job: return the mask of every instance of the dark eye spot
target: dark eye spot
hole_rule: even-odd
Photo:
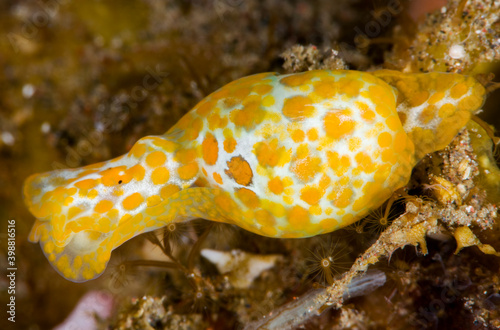
[[[118,184],[121,184],[122,182],[122,180],[120,180],[119,179]]]

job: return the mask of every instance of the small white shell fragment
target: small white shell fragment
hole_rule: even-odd
[[[31,84],[25,84],[22,88],[22,93],[24,98],[28,99],[32,97],[34,95],[35,91],[35,89],[33,85]]]
[[[14,135],[12,133],[8,132],[3,132],[0,134],[0,138],[2,142],[6,145],[10,146],[14,145],[15,141]]]
[[[246,253],[240,250],[231,250],[230,252],[207,249],[201,250],[201,255],[217,267],[218,271],[222,274],[227,275],[229,281],[235,288],[242,289],[249,288],[253,282],[262,272],[271,268],[275,265],[277,261],[281,259],[281,255],[262,255]]]
[[[464,47],[461,45],[457,44],[452,46],[451,46],[449,50],[449,56],[453,59],[461,59],[465,57],[466,55],[466,53]]]
[[[51,129],[51,127],[50,123],[46,122],[43,122],[40,128],[41,132],[45,134],[49,133]]]

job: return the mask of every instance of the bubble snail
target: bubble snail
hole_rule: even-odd
[[[70,280],[80,282],[95,278],[105,270],[112,250],[137,235],[163,227],[170,223],[199,218],[232,224],[260,235],[281,238],[303,238],[331,232],[356,222],[378,207],[398,189],[408,183],[413,168],[426,154],[446,147],[484,102],[485,88],[472,77],[450,73],[403,74],[397,71],[382,70],[372,72],[319,70],[292,74],[262,73],[235,80],[203,99],[176,124],[163,135],[145,137],[136,142],[127,154],[105,162],[74,169],[64,169],[30,176],[25,182],[24,191],[25,202],[36,219],[28,239],[33,242],[39,242],[48,260],[61,275]]]

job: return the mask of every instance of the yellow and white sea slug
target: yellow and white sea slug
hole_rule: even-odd
[[[307,237],[330,232],[355,222],[380,205],[396,190],[408,182],[412,169],[425,154],[444,148],[483,103],[485,89],[473,77],[444,73],[404,74],[394,71],[383,70],[369,73],[354,71],[312,71],[294,74],[263,73],[239,79],[221,88],[201,101],[164,135],[143,137],[126,155],[104,162],[80,168],[60,170],[34,175],[27,179],[24,188],[25,201],[36,220],[29,238],[33,242],[39,242],[50,263],[66,278],[78,282],[95,278],[104,271],[112,250],[133,237],[162,227],[170,223],[200,218],[233,224],[260,235],[281,238]]]

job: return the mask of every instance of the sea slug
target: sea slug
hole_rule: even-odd
[[[405,74],[395,71],[383,70],[371,72],[319,70],[293,74],[260,73],[233,81],[205,98],[162,136],[146,136],[139,140],[127,154],[108,161],[80,168],[58,170],[29,177],[24,186],[25,201],[36,220],[29,237],[32,242],[39,242],[50,263],[66,278],[78,282],[95,278],[104,271],[112,250],[133,237],[162,227],[170,223],[200,218],[233,224],[260,235],[282,238],[306,237],[330,232],[357,221],[382,204],[396,190],[408,182],[413,167],[425,154],[444,148],[483,103],[486,90],[474,78],[452,73]]]

